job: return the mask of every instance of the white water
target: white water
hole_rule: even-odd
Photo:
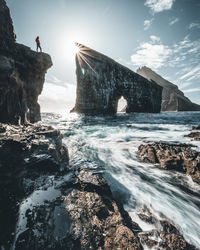
[[[178,228],[188,242],[193,244],[200,248],[200,186],[194,183],[190,177],[174,172],[159,169],[151,164],[142,163],[137,157],[137,149],[140,144],[153,141],[163,141],[187,143],[192,143],[197,146],[196,150],[200,150],[200,142],[192,142],[187,138],[183,136],[189,133],[192,125],[198,125],[200,122],[200,112],[167,112],[159,114],[133,114],[129,115],[121,113],[114,117],[86,117],[73,114],[71,115],[60,116],[52,114],[43,114],[43,124],[52,125],[61,130],[64,135],[64,141],[68,147],[70,153],[71,165],[84,167],[93,171],[102,173],[108,182],[115,196],[123,202],[125,208],[136,222],[141,226],[143,230],[149,230],[151,226],[143,222],[137,217],[137,213],[141,211],[145,206],[160,218],[166,218],[175,223]]]

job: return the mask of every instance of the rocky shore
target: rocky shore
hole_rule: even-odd
[[[174,144],[162,142],[154,142],[156,143],[144,144],[140,145],[138,149],[138,155],[141,160],[148,163],[159,164],[159,168],[160,167],[164,169],[177,171],[191,176],[192,180],[200,184],[200,152],[196,151],[194,145],[184,144]],[[200,132],[198,131],[200,128],[199,126],[195,127],[192,127],[192,131],[189,135],[185,135],[185,137],[189,137],[193,140],[200,141]]]
[[[121,249],[143,249],[144,246],[171,247],[170,249],[196,249],[187,243],[172,223],[164,220],[160,221],[151,215],[147,214],[140,214],[140,218],[148,223],[152,223],[159,225],[156,230],[145,232],[134,222],[123,208],[122,204],[114,199],[112,194],[108,185],[102,176],[80,168],[78,169],[69,165],[69,159],[67,147],[62,142],[62,136],[59,131],[47,126],[34,125],[24,126],[12,126],[4,124],[0,124],[0,183],[1,193],[0,202],[1,206],[0,213],[0,244],[2,249]]]
[[[146,210],[138,215],[141,220],[154,225],[155,230],[143,231],[124,209],[122,204],[114,198],[109,186],[101,175],[70,165],[68,149],[62,142],[62,133],[50,126],[43,126],[36,122],[41,120],[38,96],[42,91],[46,71],[52,64],[50,56],[43,53],[36,53],[26,46],[16,43],[16,38],[9,10],[4,0],[0,0],[0,123],[0,188],[1,192],[0,199],[0,250],[11,250],[69,249],[99,249],[143,249],[147,247],[157,249],[196,249],[192,245],[188,244],[173,223],[165,219],[158,218]],[[191,174],[196,178],[199,173],[196,168],[191,170]]]

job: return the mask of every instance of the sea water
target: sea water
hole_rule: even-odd
[[[200,112],[164,112],[159,114],[135,113],[131,114],[119,113],[114,116],[105,116],[93,117],[74,114],[69,114],[61,115],[49,113],[43,113],[43,124],[51,125],[61,130],[64,135],[64,143],[68,146],[70,157],[70,164],[76,167],[80,167],[88,169],[97,173],[102,173],[110,186],[115,198],[120,200],[134,221],[136,221],[144,231],[153,229],[154,226],[141,221],[137,215],[139,213],[146,210],[151,211],[158,219],[168,219],[174,223],[188,242],[200,248],[200,186],[193,182],[191,177],[172,171],[162,170],[151,164],[144,163],[140,161],[137,155],[137,149],[140,144],[156,141],[193,144],[195,150],[200,150],[200,142],[195,142],[184,136],[190,133],[192,125],[200,125]]]

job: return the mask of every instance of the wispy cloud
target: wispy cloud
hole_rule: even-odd
[[[186,93],[199,92],[200,90],[200,88],[192,88],[190,89],[184,90],[184,93]]]
[[[142,43],[140,45],[137,49],[136,53],[131,56],[131,60],[134,66],[142,66],[146,65],[147,66],[155,69],[159,68],[164,65],[165,62],[171,53],[171,49],[169,47],[162,44],[155,44],[155,39],[158,40],[158,38],[154,36],[152,36],[151,35],[151,40],[150,42]],[[152,42],[152,37],[153,37],[153,41]]]
[[[175,0],[146,0],[145,5],[146,6],[150,8],[153,12],[154,13],[162,12],[162,11],[171,9]]]
[[[144,29],[145,31],[149,29],[152,24],[153,20],[153,18],[149,20],[145,20],[144,23]]]
[[[200,57],[199,59],[200,51],[200,40],[191,41],[188,35],[182,40],[175,44],[169,45],[162,44],[161,39],[155,35],[151,35],[149,41],[141,43],[136,49],[134,54],[131,57],[131,62],[136,66],[141,66],[145,65],[152,68],[157,69],[165,65],[167,67],[177,67],[178,74],[176,74],[180,80],[187,80],[187,81],[195,79],[200,78]],[[189,68],[188,66],[189,63]]]
[[[160,37],[159,37],[152,35],[151,34],[150,39],[153,41],[151,42],[157,43],[155,42],[160,42]]]
[[[183,90],[193,84],[191,83],[193,82],[184,82],[180,84],[179,85],[180,89]]]
[[[180,19],[178,18],[173,18],[172,20],[171,18],[169,25],[171,26],[178,22],[179,22]]]
[[[193,29],[200,29],[200,23],[198,22],[193,22],[195,23],[191,23],[188,27],[190,30]]]
[[[189,71],[189,72],[185,74],[180,77],[181,80],[186,79],[190,77],[193,77],[194,75],[200,77],[200,65],[194,68],[194,69]]]

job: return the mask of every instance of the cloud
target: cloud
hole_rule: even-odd
[[[160,42],[160,38],[156,36],[152,35],[151,34],[150,38],[152,41],[153,42]]]
[[[175,18],[171,19],[171,20],[169,24],[171,26],[178,22],[179,22],[180,19],[178,18]]]
[[[154,19],[149,19],[151,20],[145,20],[144,23],[144,29],[145,31],[149,29],[152,24],[153,20]]]
[[[45,82],[43,91],[41,95],[39,97],[39,104],[40,102],[42,112],[52,112],[61,113],[69,111],[74,106],[76,94],[76,87],[74,84],[64,83],[60,84],[56,84],[51,82]]]
[[[180,89],[183,90],[187,87],[193,84],[191,83],[193,82],[186,82],[179,84]]]
[[[191,23],[188,28],[191,30],[192,29],[200,29],[200,23],[196,23],[198,22],[194,23]]]
[[[171,9],[175,0],[146,0],[145,5],[146,6],[150,8],[153,12],[154,13],[162,12],[162,11]]]
[[[200,77],[200,65],[191,70],[187,73],[181,76],[180,78],[181,80],[189,78],[189,77],[192,77],[192,79],[190,78],[190,80],[195,79],[194,78],[194,76],[199,77]]]
[[[169,47],[162,44],[153,44],[152,40],[151,42],[142,43],[137,49],[136,53],[131,56],[131,60],[133,64],[133,65],[138,66],[140,67],[146,65],[144,66],[150,67],[155,69],[159,68],[164,65],[165,62],[171,53],[171,51]]]
[[[189,93],[196,92],[200,91],[200,88],[192,88],[190,89],[184,90],[184,93]]]
[[[200,39],[192,41],[189,38],[189,36],[184,37],[184,38],[175,44],[169,45],[162,44],[161,39],[155,35],[151,35],[148,42],[139,43],[141,44],[136,48],[134,53],[131,57],[131,61],[133,65],[140,67],[145,65],[151,68],[157,69],[163,66],[172,68],[176,67],[177,72],[175,75],[181,80],[187,80],[187,82],[196,79],[200,79]]]

